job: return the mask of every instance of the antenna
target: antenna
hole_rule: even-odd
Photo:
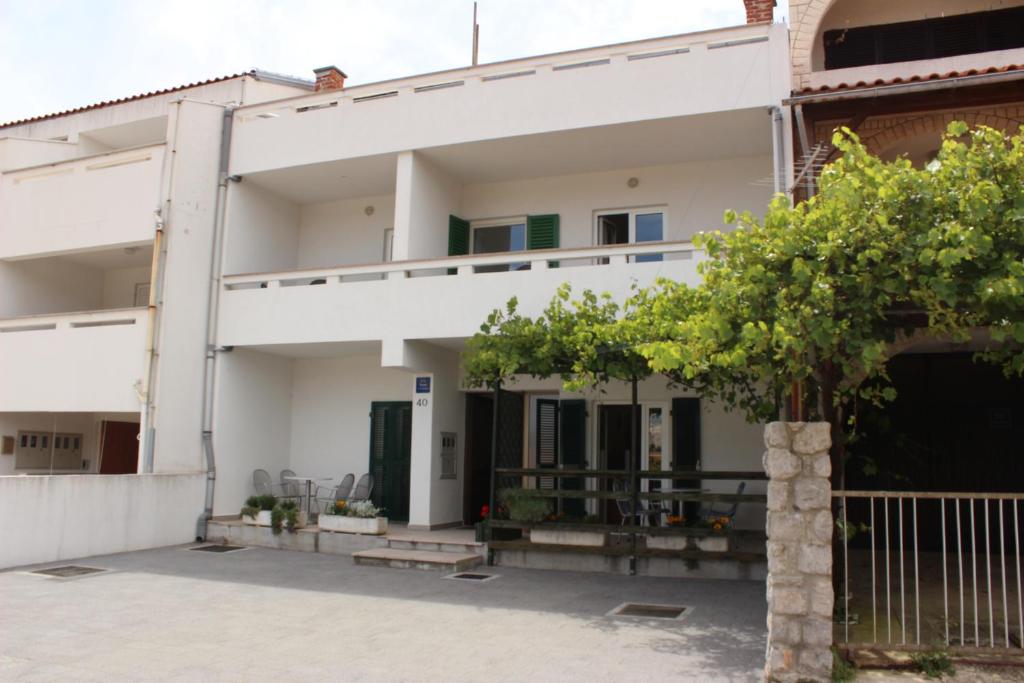
[[[473,21],[472,44],[472,65],[475,66],[478,64],[479,32],[479,25],[477,22],[477,2],[473,2]]]

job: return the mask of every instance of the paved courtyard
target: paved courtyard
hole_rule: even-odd
[[[351,558],[255,548],[228,554],[200,553],[176,547],[81,560],[77,564],[106,568],[110,572],[69,579],[44,578],[22,570],[0,573],[0,680],[195,681],[309,680],[368,681],[759,681],[765,646],[764,583],[664,579],[484,567],[501,578],[481,583],[444,579],[440,573],[352,566]],[[613,618],[604,615],[624,602],[681,604],[693,610],[680,621],[646,618]]]

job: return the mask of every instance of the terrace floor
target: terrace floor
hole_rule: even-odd
[[[293,680],[412,681],[610,680],[759,681],[765,649],[764,582],[689,580],[484,567],[480,571],[500,576],[484,582],[445,579],[441,573],[354,566],[350,557],[255,548],[220,554],[190,551],[183,546],[59,563],[104,568],[110,571],[74,578],[50,578],[29,573],[30,568],[0,572],[0,680],[158,680],[205,681]],[[681,620],[645,617],[610,617],[605,614],[626,602],[682,605],[691,609]]]

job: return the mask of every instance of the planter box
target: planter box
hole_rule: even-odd
[[[271,527],[271,511],[263,510],[258,512],[255,518],[246,515],[242,515],[242,521],[246,524],[256,526]]]
[[[361,518],[338,515],[321,514],[318,518],[318,526],[323,531],[358,534],[381,535],[386,533],[388,529],[388,521],[386,517],[366,518]]]
[[[646,540],[647,547],[653,549],[676,550],[696,549],[706,552],[726,552],[730,550],[730,540],[728,536],[717,536],[695,537],[667,535],[663,536],[648,536]]]
[[[533,528],[530,533],[530,542],[541,544],[569,545],[593,547],[600,547],[607,544],[608,534],[604,532],[590,531],[576,531]]]
[[[268,527],[272,527],[271,511],[260,511],[257,515],[255,519],[246,515],[242,515],[242,519],[243,523],[254,526]],[[297,520],[296,528],[302,528],[306,526],[308,521],[306,513],[300,511]],[[282,521],[282,530],[287,531],[286,521]]]

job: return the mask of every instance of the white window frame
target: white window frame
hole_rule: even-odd
[[[527,216],[514,216],[510,217],[504,217],[483,219],[469,220],[470,232],[469,255],[478,255],[475,251],[476,233],[477,228],[504,227],[523,224],[524,228],[524,247],[522,251],[527,251],[528,237],[525,233],[528,228],[528,223]]]
[[[628,214],[628,244],[644,244],[636,241],[636,219],[637,215],[660,213],[662,217],[662,241],[666,241],[666,236],[668,229],[668,205],[655,205],[650,206],[594,210],[593,215],[593,245],[598,246],[615,246],[601,243],[601,233],[600,218],[604,216]]]

